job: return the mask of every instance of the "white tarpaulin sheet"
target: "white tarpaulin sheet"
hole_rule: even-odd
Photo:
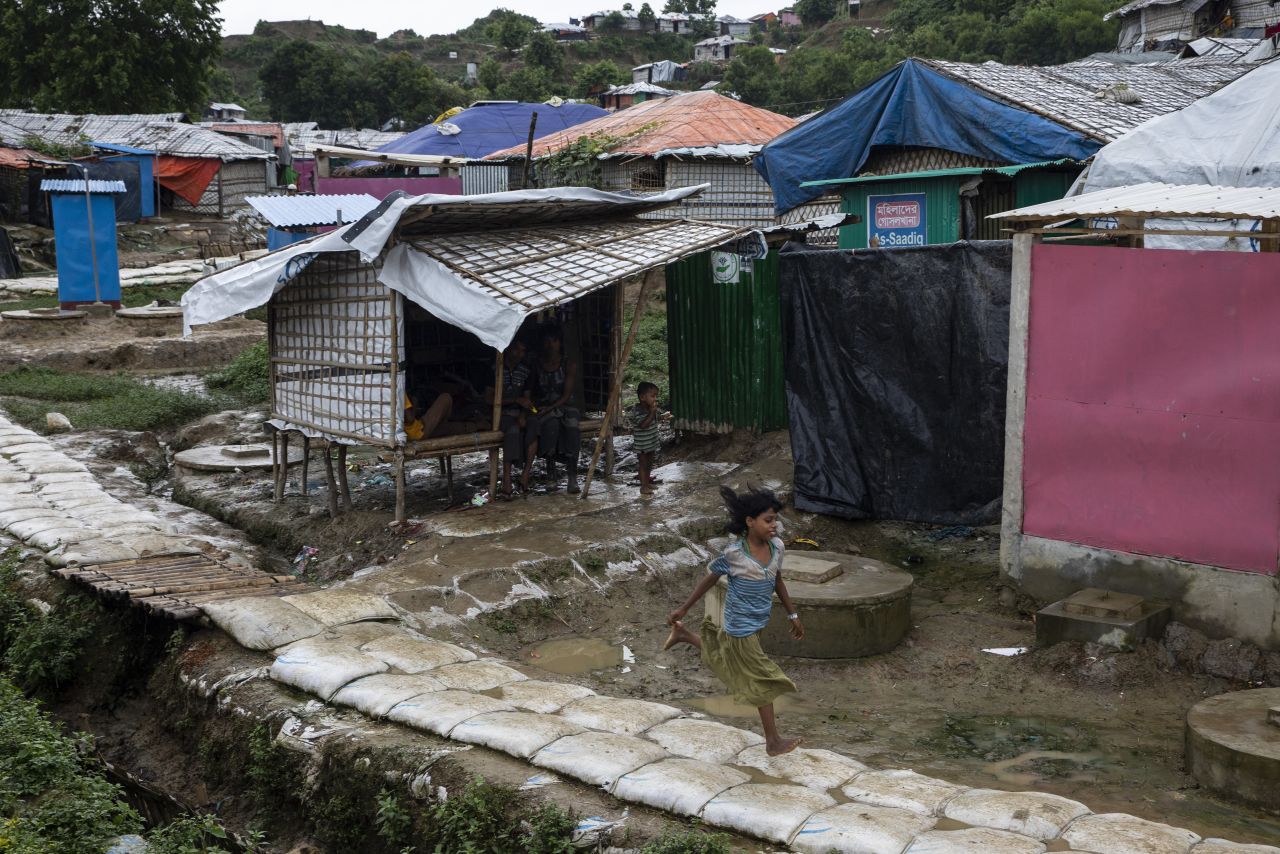
[[[476,226],[482,229],[484,208],[531,206],[531,210],[598,206],[602,216],[612,211],[625,215],[631,208],[650,210],[680,201],[705,189],[700,185],[642,197],[578,187],[517,191],[473,196],[425,195],[395,199],[382,213],[214,274],[198,282],[182,296],[185,335],[195,326],[216,322],[265,304],[273,294],[301,272],[320,253],[357,251],[366,263],[378,257],[404,214],[412,208],[429,207],[439,211],[477,211]],[[404,292],[409,272],[426,272],[426,267],[409,269],[403,259],[383,283],[421,304],[433,312],[446,311],[456,325],[493,344],[497,336],[482,334],[496,313],[492,307],[480,308],[476,296],[492,301],[458,274],[438,267],[423,287]],[[539,225],[536,214],[519,225],[526,227]]]
[[[1222,89],[1178,111],[1147,121],[1101,149],[1095,156],[1083,185],[1084,192],[1155,182],[1178,185],[1208,185],[1232,187],[1280,187],[1280,62],[1272,62],[1254,69]],[[1144,240],[1147,248],[1164,248],[1257,251],[1257,241],[1216,237],[1175,237],[1152,235]],[[1146,222],[1148,228],[1188,230],[1257,230],[1256,221],[1152,220]]]

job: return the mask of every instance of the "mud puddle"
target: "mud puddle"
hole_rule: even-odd
[[[582,637],[570,637],[553,640],[534,646],[527,655],[527,660],[535,667],[557,674],[574,675],[609,669],[623,665],[625,645],[613,645],[600,638]]]

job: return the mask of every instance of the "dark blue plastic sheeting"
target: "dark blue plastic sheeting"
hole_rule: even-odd
[[[752,162],[773,190],[778,214],[824,194],[824,187],[800,187],[806,181],[854,177],[870,156],[874,146],[918,146],[938,148],[1009,164],[1040,162],[1066,158],[1084,161],[1103,144],[1033,113],[1003,104],[914,60],[907,60],[862,90],[768,143]]]
[[[527,141],[532,113],[537,112],[535,139],[609,114],[595,105],[568,103],[556,106],[540,103],[496,103],[473,106],[448,119],[447,123],[461,129],[457,134],[441,133],[439,125],[426,125],[376,150],[380,152],[465,158],[482,158],[492,153]],[[363,161],[354,165],[370,165],[374,161]]]

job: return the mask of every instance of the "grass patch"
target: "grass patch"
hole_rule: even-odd
[[[735,850],[727,835],[694,830],[695,831],[672,831],[646,845],[640,850],[640,854],[731,854]]]
[[[210,387],[230,393],[247,402],[261,403],[268,401],[270,389],[268,346],[266,340],[249,346],[224,368],[206,376],[206,384]]]
[[[45,414],[54,410],[65,414],[77,429],[98,428],[145,431],[175,427],[228,407],[233,401],[152,386],[124,374],[107,375],[65,372],[47,368],[23,366],[0,374],[0,397],[6,410],[23,425],[38,432],[47,431]]]
[[[167,300],[177,303],[191,285],[143,285],[135,287],[128,287],[122,290],[121,301],[123,307],[131,308],[149,305],[158,300]],[[33,295],[19,300],[0,303],[0,308],[5,311],[18,310],[26,310],[58,307],[59,303],[56,293]]]

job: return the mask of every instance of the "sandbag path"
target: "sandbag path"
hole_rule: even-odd
[[[1280,847],[1237,844],[1124,814],[1094,814],[1084,804],[1052,794],[967,788],[905,770],[875,769],[832,751],[802,748],[784,756],[768,757],[762,736],[660,703],[604,696],[580,685],[531,678],[502,659],[482,657],[460,646],[421,635],[396,622],[394,611],[381,596],[355,590],[332,588],[289,597],[227,600],[204,605],[205,614],[243,646],[273,654],[269,677],[333,704],[463,743],[487,747],[605,790],[622,801],[647,805],[803,852],[867,854],[1036,854],[1052,850],[1114,854],[1280,854]]]
[[[47,438],[11,422],[0,414],[0,529],[19,542],[45,553],[46,562],[53,567],[84,566],[165,554],[216,553],[219,558],[247,565],[245,559],[221,550],[199,537],[183,536],[155,515],[110,495],[84,464],[59,451]]]

